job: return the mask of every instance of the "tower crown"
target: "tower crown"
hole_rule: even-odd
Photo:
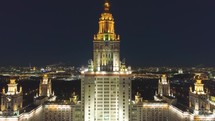
[[[15,84],[15,79],[10,79],[10,84]]]
[[[42,83],[44,84],[48,84],[48,81],[49,79],[47,74],[46,73],[43,77]]]
[[[164,73],[161,77],[161,83],[164,84],[168,84],[167,77]]]
[[[94,37],[94,41],[112,41],[119,40],[119,34],[118,37],[115,33],[115,29],[114,24],[115,24],[114,19],[111,13],[110,12],[110,3],[106,0],[104,4],[104,11],[101,15],[101,17],[99,19],[99,28],[98,32]]]
[[[202,80],[196,80],[196,84],[202,84]]]
[[[205,94],[204,89],[204,84],[202,84],[202,80],[198,79],[197,78],[195,85],[194,83],[195,87],[194,93],[199,94]]]
[[[13,79],[10,79],[10,83],[6,85],[8,85],[8,90],[7,95],[14,95],[20,93],[19,91],[18,93],[17,87],[17,83],[15,81],[17,80]]]
[[[48,75],[46,74],[44,74],[44,77],[48,77]]]

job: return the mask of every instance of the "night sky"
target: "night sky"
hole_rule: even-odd
[[[116,33],[121,35],[121,59],[126,58],[127,64],[135,67],[140,66],[195,66],[200,65],[211,66],[215,66],[215,0],[126,0],[111,0],[111,11],[115,19],[115,23]],[[60,62],[70,63],[79,66],[87,64],[88,59],[92,59],[92,47],[93,35],[97,33],[98,29],[98,20],[103,9],[104,0],[28,0],[24,1],[12,0],[1,0],[0,5],[0,66],[16,65],[17,66],[28,66],[29,64],[37,66],[41,65],[52,64]]]

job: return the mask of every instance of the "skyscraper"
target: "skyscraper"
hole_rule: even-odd
[[[93,46],[93,60],[89,60],[88,65],[88,69],[82,72],[81,90],[82,112],[84,121],[129,121],[129,104],[131,97],[131,83],[130,78],[131,70],[125,66],[125,62],[120,62],[120,39],[119,35],[116,35],[114,25],[114,19],[110,11],[110,3],[107,1],[105,1],[104,6],[104,10],[99,19],[99,27],[98,34],[94,35]]]

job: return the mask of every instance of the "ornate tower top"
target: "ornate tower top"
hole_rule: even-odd
[[[164,73],[161,77],[161,79],[160,83],[164,84],[168,84],[167,77]]]
[[[17,85],[19,85],[15,82],[16,81],[15,79],[10,79],[10,83],[6,85],[8,85],[8,92],[6,93],[6,95],[14,95],[19,93],[21,93],[21,89],[20,89],[20,91],[18,92]],[[21,88],[21,87],[20,88]]]
[[[49,79],[47,74],[43,75],[43,77],[42,84],[48,84],[48,81]]]
[[[105,12],[101,13],[101,17],[99,19],[99,28],[98,32],[94,37],[94,41],[119,41],[119,35],[117,35],[115,34],[114,19],[111,13],[110,12],[110,4],[108,0],[106,0],[104,4],[104,11]]]
[[[10,84],[15,84],[15,79],[10,79]]]
[[[198,79],[197,78],[195,85],[194,83],[195,87],[194,93],[199,94],[205,94],[204,89],[204,84],[202,84],[202,80]]]

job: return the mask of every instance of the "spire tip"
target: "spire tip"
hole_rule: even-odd
[[[104,9],[107,13],[110,9],[110,5],[109,0],[105,0],[104,7]]]

